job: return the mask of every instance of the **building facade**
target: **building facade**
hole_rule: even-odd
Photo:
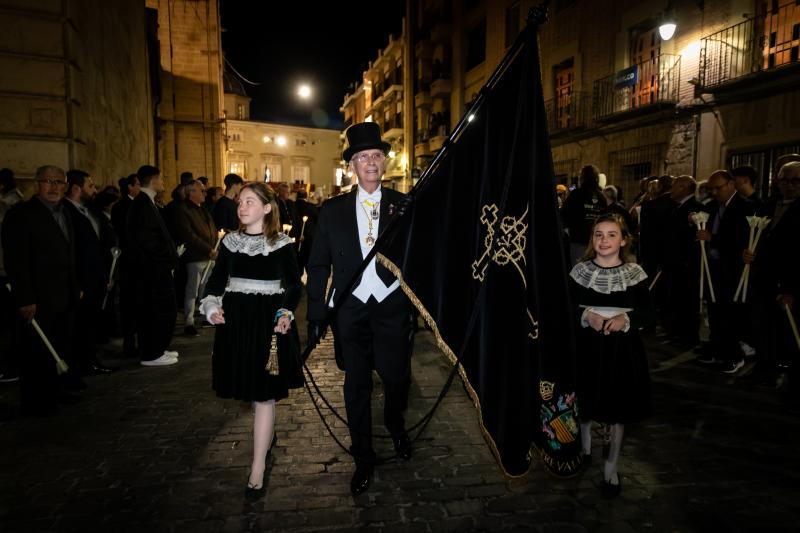
[[[157,42],[152,43],[157,49],[160,74],[156,100],[155,119],[157,126],[157,148],[156,163],[169,186],[177,185],[181,172],[192,172],[195,177],[206,176],[212,184],[222,184],[225,151],[223,133],[225,117],[223,111],[223,73],[219,6],[217,0],[146,0],[147,7],[157,11]]]
[[[2,0],[0,4],[0,68],[5,73],[0,78],[0,166],[12,168],[19,178],[23,189],[30,189],[32,177],[37,167],[47,164],[86,169],[101,183],[110,183],[133,171],[140,165],[154,160],[156,149],[153,115],[153,80],[149,66],[148,32],[154,22],[152,12],[147,12],[141,0],[122,0],[112,3],[83,0],[38,0],[34,1]]]
[[[390,36],[386,47],[379,50],[377,58],[370,62],[362,77],[354,86],[353,92],[346,95],[340,110],[344,117],[345,129],[353,124],[370,120],[380,126],[383,140],[392,145],[384,178],[384,185],[406,191],[410,186],[409,155],[410,149],[409,144],[413,138],[411,126],[404,118],[409,114],[407,95],[412,94],[412,85],[408,70],[404,67],[408,62],[408,46],[405,20],[400,37]],[[342,131],[342,144],[346,140]],[[346,173],[346,167],[342,164],[342,170]]]
[[[751,163],[761,174],[760,189],[767,190],[775,161],[782,154],[800,152],[800,60],[800,7],[795,0],[676,0],[659,2],[624,0],[558,0],[550,3],[549,19],[540,29],[541,74],[556,177],[561,183],[574,183],[583,164],[596,164],[607,176],[607,181],[620,187],[624,198],[633,199],[641,177],[663,174],[690,174],[702,180],[716,169]],[[403,40],[412,55],[411,68],[412,88],[403,95],[415,111],[397,118],[413,129],[413,144],[405,143],[413,177],[424,169],[442,145],[524,26],[529,9],[539,2],[527,0],[408,0],[406,21],[412,30]],[[356,91],[344,98],[343,113],[354,121],[370,118],[370,80],[375,79],[368,70]],[[666,22],[675,23],[674,35],[662,38],[660,28]]]
[[[225,79],[226,150],[225,155],[225,173],[235,173],[248,180],[290,183],[293,189],[306,188],[325,198],[334,193],[342,184],[340,131],[334,130],[303,127],[250,120],[250,99],[235,78],[226,74]]]
[[[0,77],[0,166],[12,168],[27,191],[36,168],[45,164],[88,170],[98,184],[113,184],[145,163],[159,166],[169,186],[177,183],[180,172],[189,171],[220,184],[224,163],[220,34],[218,0],[120,0],[108,3],[83,0],[0,0],[0,66],[6,74]]]

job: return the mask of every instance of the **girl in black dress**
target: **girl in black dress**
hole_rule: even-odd
[[[632,241],[624,222],[618,215],[603,215],[595,222],[586,254],[570,273],[574,301],[579,305],[577,392],[581,418],[582,446],[586,465],[591,463],[591,420],[611,425],[609,453],[604,466],[604,480],[600,488],[605,496],[613,497],[619,494],[621,487],[617,466],[625,424],[639,422],[650,413],[650,387],[648,362],[638,329],[653,323],[654,317],[644,270],[629,258],[627,251]]]
[[[253,460],[245,494],[249,500],[260,498],[265,492],[264,476],[267,455],[274,436],[275,402],[288,396],[288,389],[302,386],[302,371],[297,360],[299,341],[293,313],[301,297],[302,286],[292,239],[280,232],[276,194],[265,183],[249,183],[242,188],[238,201],[238,215],[242,229],[225,235],[201,305],[201,311],[216,327],[212,361],[213,387],[219,397],[251,401],[254,407],[254,437]]]

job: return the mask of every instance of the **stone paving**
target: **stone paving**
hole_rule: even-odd
[[[599,497],[602,464],[600,438],[595,438],[594,467],[579,477],[562,481],[544,472],[538,462],[526,479],[505,480],[481,436],[475,410],[458,379],[416,447],[411,462],[379,466],[370,490],[356,499],[348,493],[352,463],[326,432],[305,389],[296,390],[278,406],[277,443],[271,460],[266,499],[251,505],[242,496],[250,462],[252,414],[248,403],[218,400],[210,389],[210,346],[214,329],[203,329],[200,338],[175,337],[174,347],[182,353],[179,365],[147,369],[128,359],[106,359],[123,367],[114,375],[86,378],[89,385],[80,404],[62,407],[58,416],[39,420],[18,417],[16,385],[0,387],[0,532],[64,531],[143,532],[268,531],[648,531],[788,531],[800,528],[800,467],[796,441],[800,420],[785,409],[775,392],[742,387],[735,379],[690,364],[691,353],[680,353],[650,338],[656,414],[644,424],[628,428],[620,464],[623,494],[612,502]],[[450,369],[425,331],[417,336],[408,422],[415,422],[432,405]],[[331,404],[343,411],[341,388],[343,374],[336,369],[328,340],[310,358],[310,367]],[[336,435],[346,441],[344,424],[327,415]],[[375,441],[378,454],[391,454],[389,441]],[[380,413],[381,396],[376,393],[374,413]]]

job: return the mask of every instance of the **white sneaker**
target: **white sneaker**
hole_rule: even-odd
[[[168,356],[165,354],[160,357],[154,360],[144,360],[139,363],[143,366],[166,366],[176,364],[179,359]]]
[[[165,350],[163,354],[165,356],[171,357],[175,359],[178,359],[179,357],[179,353],[176,351]]]

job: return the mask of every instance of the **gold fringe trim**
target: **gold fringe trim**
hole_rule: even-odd
[[[280,373],[278,357],[277,340],[277,333],[273,333],[271,339],[271,347],[270,345],[268,360],[265,368],[270,376],[276,376]]]
[[[399,268],[390,260],[379,252],[376,256],[377,260],[395,276],[404,292],[433,332],[435,337],[437,346],[452,364],[457,364],[457,358],[453,351],[441,336],[437,325],[428,311],[406,282]],[[498,449],[494,440],[484,426],[481,403],[466,374],[463,365],[459,365],[459,373],[478,413],[478,422],[484,437],[505,477],[509,479],[521,479],[528,475],[533,465],[533,456],[527,470],[519,475],[513,475],[507,472],[503,466]]]

